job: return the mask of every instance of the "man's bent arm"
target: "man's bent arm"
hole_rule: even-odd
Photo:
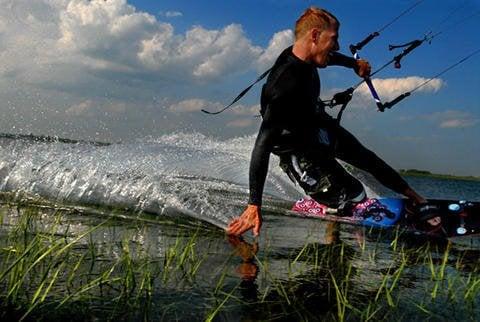
[[[329,66],[341,66],[349,68],[355,68],[357,63],[355,58],[348,56],[345,55],[338,52],[332,52],[331,51],[330,56],[328,63]]]
[[[363,78],[370,76],[371,71],[371,67],[369,63],[365,60],[361,59],[356,59],[352,57],[344,55],[338,52],[330,52],[330,58],[328,64],[330,66],[341,66],[349,68],[354,69],[357,75]]]

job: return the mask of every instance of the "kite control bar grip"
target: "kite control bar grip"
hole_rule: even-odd
[[[383,104],[382,109],[379,108],[380,111],[383,112],[384,112],[384,110],[388,108],[389,109],[391,108],[398,103],[407,97],[410,96],[411,92],[407,92],[403,94],[402,94],[390,102],[387,102]]]
[[[369,35],[363,40],[354,45],[350,45],[349,47],[352,54],[353,56],[354,54],[354,57],[358,50],[360,50],[373,39],[381,34],[378,33],[380,32],[374,32]]]
[[[364,79],[375,101],[377,108],[382,111],[384,110],[383,104],[380,99],[378,94],[375,89],[371,80],[369,77],[365,77]]]
[[[401,59],[423,43],[423,40],[416,40],[406,45],[410,45],[405,49],[404,49],[402,53],[396,56],[395,56],[393,60],[395,64],[395,68],[401,68]],[[401,47],[403,46],[392,46],[390,45],[389,47],[391,51],[392,49]]]

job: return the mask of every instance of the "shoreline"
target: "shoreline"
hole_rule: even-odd
[[[443,174],[432,173],[428,171],[419,170],[411,169],[407,170],[403,169],[398,170],[398,171],[400,175],[404,176],[421,177],[425,177],[439,179],[458,180],[469,181],[480,182],[480,177],[470,176],[459,176],[455,175]]]

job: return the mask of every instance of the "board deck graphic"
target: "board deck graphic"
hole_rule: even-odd
[[[420,221],[413,219],[419,215],[411,211],[408,207],[408,203],[405,199],[397,198],[371,198],[342,213],[335,209],[330,208],[311,199],[299,199],[294,205],[292,209],[292,213],[300,216],[315,218],[357,225],[381,227],[391,227],[399,225],[418,232],[437,236],[448,237],[456,237],[480,234],[480,202],[459,201],[447,200],[429,200],[429,205],[433,205],[437,208],[436,212],[441,219],[441,224],[434,226],[425,221]]]

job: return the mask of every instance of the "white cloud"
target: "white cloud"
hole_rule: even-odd
[[[211,101],[199,98],[192,98],[184,100],[171,104],[167,104],[166,108],[170,111],[180,113],[193,112],[197,112],[203,109],[210,111],[214,111],[222,109],[226,106],[224,103]],[[231,106],[227,111],[226,109],[225,114],[229,114],[237,116],[251,116],[252,118],[259,114],[260,108],[260,104],[249,105],[238,104]]]
[[[181,12],[177,11],[167,11],[166,13],[165,11],[165,16],[169,18],[176,17],[181,17],[184,15]]]
[[[170,25],[156,21],[155,17],[146,13],[136,12],[134,7],[127,4],[125,0],[102,1],[98,0],[89,1],[79,0],[68,1],[66,6],[59,11],[60,20],[59,27],[61,34],[59,41],[59,47],[65,51],[82,53],[89,57],[126,63],[132,63],[138,50],[140,40],[146,38],[155,33],[167,33],[171,29]]]
[[[13,73],[27,83],[44,84],[49,81],[57,83],[66,78],[75,83],[80,78],[84,79],[94,72],[96,77],[111,77],[111,73],[119,73],[127,77],[135,76],[140,79],[144,75],[149,78],[180,82],[209,81],[273,62],[274,57],[282,48],[291,31],[286,31],[275,34],[267,49],[255,46],[245,34],[241,25],[231,24],[217,30],[211,30],[198,26],[194,26],[184,34],[177,34],[171,24],[159,21],[153,15],[138,11],[124,0],[62,0],[40,0],[33,2],[25,0],[2,0],[2,7],[8,9],[0,11],[0,38],[7,49],[0,54],[3,63],[0,69],[0,73]]]
[[[480,123],[480,119],[476,118],[470,113],[462,111],[456,110],[447,110],[445,111],[433,113],[429,115],[423,116],[427,119],[437,124],[438,127],[446,129],[465,128],[472,127]]]
[[[380,78],[371,79],[380,98],[384,103],[389,102],[396,98],[403,93],[411,91],[428,80],[429,79],[417,76],[409,76],[411,77],[400,78],[378,79]],[[352,101],[349,105],[352,108],[367,110],[373,110],[372,107],[374,104],[371,93],[368,87],[364,82],[355,90]],[[422,92],[436,92],[445,85],[442,79],[434,79],[418,89],[415,93]],[[345,90],[345,88],[341,89],[334,89],[326,90],[322,97],[330,99],[335,94]]]
[[[390,101],[399,95],[412,90],[429,79],[416,76],[410,76],[412,77],[400,78],[381,79],[377,78],[372,80],[374,86],[383,102]],[[418,92],[437,92],[445,83],[440,79],[434,79],[416,91]],[[370,98],[371,94],[366,84],[364,83],[358,88],[357,92],[364,97]]]
[[[479,120],[477,119],[472,120],[470,119],[452,119],[441,122],[439,126],[442,128],[464,128],[471,127],[477,124],[478,124]]]
[[[124,102],[116,102],[94,101],[89,99],[76,104],[74,104],[65,110],[65,114],[71,116],[96,117],[101,114],[121,114],[127,112],[127,104]]]
[[[6,104],[0,107],[2,111],[11,115],[11,120],[18,121],[17,127],[40,114],[45,121],[30,124],[39,134],[51,131],[73,131],[70,124],[79,122],[76,118],[81,117],[83,122],[90,121],[87,134],[100,122],[113,122],[109,128],[114,128],[113,115],[123,124],[118,126],[126,133],[155,117],[160,125],[169,117],[181,117],[164,111],[178,113],[198,110],[204,108],[211,110],[220,109],[225,105],[208,100],[208,95],[224,91],[222,79],[233,79],[232,75],[270,67],[277,55],[292,42],[292,32],[287,30],[274,34],[267,47],[258,46],[251,41],[241,25],[231,24],[215,29],[193,26],[184,33],[180,33],[169,23],[137,9],[125,0],[0,0],[0,81],[0,93]],[[230,111],[236,115],[254,115],[258,113],[258,107],[242,105]],[[5,117],[1,126],[12,126]],[[55,126],[47,120],[55,117]],[[206,99],[189,99],[185,97],[202,97]],[[193,112],[191,124],[195,124],[195,116]]]
[[[250,67],[252,63],[260,54],[262,50],[260,47],[252,46],[249,40],[244,36],[243,31],[240,25],[232,24],[220,31],[210,32],[210,37],[204,38],[201,46],[204,50],[205,58],[193,69],[193,74],[197,77],[215,77],[223,74],[227,72],[245,71],[245,69]],[[199,31],[198,29],[191,32]],[[198,42],[194,45],[198,46]],[[204,34],[204,31],[199,32]]]
[[[248,106],[240,104],[231,107],[230,110],[231,113],[237,115],[247,115],[254,116],[259,114],[260,112],[260,104],[257,104]]]
[[[185,112],[196,112],[201,110],[202,109],[217,109],[222,107],[220,103],[211,102],[203,99],[193,98],[195,99],[191,99],[183,100],[179,102],[172,104],[171,105],[167,107],[169,111],[182,113]]]
[[[294,35],[292,30],[284,30],[274,34],[274,35],[270,41],[268,46],[263,52],[260,56],[257,61],[257,66],[258,70],[262,71],[267,69],[272,66],[278,56],[284,49],[293,44],[294,39]]]

